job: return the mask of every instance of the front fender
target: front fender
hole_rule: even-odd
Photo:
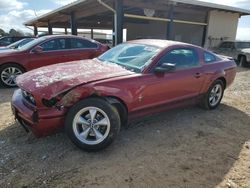
[[[84,99],[85,98],[93,96],[104,97],[114,97],[118,99],[124,103],[129,110],[130,106],[130,105],[133,101],[133,96],[129,90],[107,86],[99,86],[87,85],[83,85],[85,86],[81,86],[74,88],[66,93],[62,96],[57,96],[60,98],[58,103],[57,104],[58,106],[69,107],[73,106],[76,103],[80,100]]]

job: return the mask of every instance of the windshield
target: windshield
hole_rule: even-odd
[[[158,47],[141,44],[124,43],[117,46],[109,50],[97,58],[101,61],[106,61],[120,65],[129,70],[135,72],[141,72],[145,66],[146,66],[150,63],[152,58],[158,53],[160,49]]]
[[[250,42],[236,42],[236,48],[244,49],[245,48],[250,48]]]
[[[16,42],[7,46],[9,48],[15,49],[24,45],[33,40],[35,39],[32,38],[26,38],[28,39],[23,39]]]
[[[45,38],[41,37],[42,38],[33,39],[35,40],[31,41],[24,45],[20,47],[17,48],[20,50],[27,50],[31,48],[36,45],[45,40]]]

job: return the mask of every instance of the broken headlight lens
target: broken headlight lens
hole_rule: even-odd
[[[30,103],[34,105],[36,105],[35,98],[32,96],[33,95],[23,90],[22,91],[22,96]]]

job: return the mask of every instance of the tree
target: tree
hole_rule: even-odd
[[[6,33],[5,32],[3,29],[0,29],[0,36],[4,36],[8,34]]]
[[[22,31],[19,31],[14,29],[10,29],[9,34],[9,36],[13,36],[11,37],[16,36],[23,36],[24,35]]]

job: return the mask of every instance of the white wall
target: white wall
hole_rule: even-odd
[[[236,38],[237,28],[238,24],[239,14],[237,13],[233,13],[221,11],[217,11],[213,10],[215,11],[210,11],[208,21],[208,25],[206,39],[205,47],[208,48],[216,46],[223,40],[229,40],[234,41]]]

